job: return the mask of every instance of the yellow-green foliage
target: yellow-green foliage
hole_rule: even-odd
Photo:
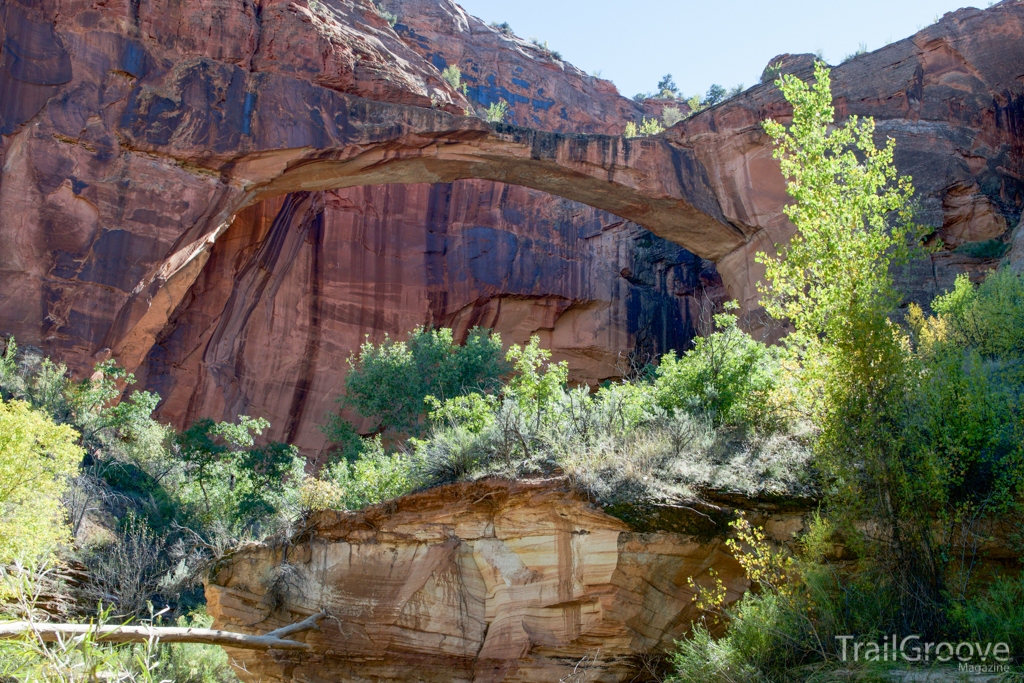
[[[779,258],[760,253],[757,260],[766,266],[767,284],[762,287],[767,312],[779,319],[789,319],[804,339],[826,333],[836,339],[847,336],[859,317],[887,314],[900,299],[892,285],[890,266],[908,259],[908,239],[915,234],[911,201],[914,192],[910,177],[898,176],[893,160],[895,142],[891,137],[883,148],[874,146],[875,120],[853,117],[835,127],[829,69],[819,61],[815,66],[815,84],[808,84],[788,73],[778,83],[794,109],[793,122],[788,128],[775,121],[766,121],[765,128],[775,145],[774,153],[788,182],[786,188],[795,201],[784,210],[799,231],[787,245],[780,248]]]
[[[624,137],[629,138],[643,137],[661,134],[666,129],[654,118],[644,117],[639,127],[634,121],[627,122],[624,133]]]
[[[467,86],[462,80],[461,70],[458,65],[452,64],[445,68],[441,73],[443,79],[455,90],[463,94],[467,94]]]
[[[1014,272],[1005,268],[991,274],[976,288],[966,274],[959,275],[951,292],[936,299],[932,306],[950,341],[960,346],[969,346],[988,359],[1007,358],[1024,355],[1024,281]]]
[[[538,425],[552,403],[561,392],[568,376],[568,364],[564,361],[555,364],[550,362],[551,351],[539,348],[539,337],[533,335],[525,348],[514,344],[506,353],[506,360],[513,364],[514,372],[506,388],[506,393],[514,398],[526,414],[535,415]]]
[[[403,495],[415,487],[408,457],[401,453],[385,453],[379,436],[368,442],[363,452],[352,463],[342,459],[330,465],[319,480],[308,479],[303,485],[300,496],[301,506],[307,510],[344,509],[355,510]]]
[[[486,109],[484,117],[486,121],[493,123],[503,123],[509,112],[509,104],[503,99],[493,103]]]
[[[68,539],[68,528],[60,499],[69,478],[74,475],[83,456],[83,450],[77,445],[79,434],[69,426],[56,424],[44,413],[31,409],[28,403],[20,401],[5,402],[0,398],[0,565],[16,560],[41,561],[51,555],[57,546]]]

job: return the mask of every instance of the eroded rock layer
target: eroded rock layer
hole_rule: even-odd
[[[313,649],[303,653],[231,651],[244,680],[269,682],[402,681],[429,683],[551,682],[585,671],[587,681],[615,682],[631,680],[639,671],[643,656],[660,654],[689,629],[698,614],[687,578],[710,585],[711,569],[724,582],[731,602],[750,586],[722,538],[701,538],[675,533],[637,533],[565,489],[562,480],[521,481],[487,481],[452,485],[401,498],[390,504],[358,513],[319,513],[309,520],[308,532],[285,545],[246,545],[219,564],[207,586],[208,609],[215,618],[215,627],[261,634],[326,608],[332,618],[321,621],[322,630],[302,637]],[[751,513],[777,540],[788,541],[803,525],[801,514],[761,511]]]

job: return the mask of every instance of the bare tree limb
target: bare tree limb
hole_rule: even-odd
[[[97,641],[122,643],[127,642],[147,642],[152,639],[167,643],[195,643],[256,650],[280,649],[285,650],[309,650],[311,645],[283,638],[306,630],[319,630],[318,622],[327,615],[324,610],[297,623],[285,626],[263,635],[249,635],[227,631],[199,628],[116,625],[61,624],[31,622],[0,622],[0,640],[17,638],[26,635],[33,635],[45,642],[54,642],[60,639],[92,634]]]

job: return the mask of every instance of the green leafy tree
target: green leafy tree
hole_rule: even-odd
[[[892,160],[896,142],[890,138],[881,149],[874,145],[875,124],[872,118],[850,117],[843,125],[834,126],[829,69],[819,61],[815,66],[815,83],[810,86],[792,75],[784,75],[779,85],[794,108],[793,121],[789,128],[776,121],[766,121],[765,129],[775,144],[775,152],[794,203],[785,207],[785,213],[799,230],[789,244],[782,247],[778,258],[759,253],[758,260],[766,266],[767,285],[763,289],[765,310],[777,318],[791,320],[804,343],[820,336],[843,344],[863,321],[877,333],[890,328],[883,321],[901,298],[893,285],[890,267],[909,260],[909,245],[919,232],[913,221],[913,187],[910,177],[899,177]]]
[[[0,564],[8,564],[17,560],[25,562],[42,562],[47,560],[60,544],[70,539],[65,512],[61,504],[61,496],[67,485],[67,480],[77,472],[84,453],[78,443],[78,435],[70,426],[57,424],[41,411],[32,409],[28,403],[21,401],[4,401],[0,398]]]
[[[198,518],[207,525],[218,520],[235,530],[251,529],[280,510],[289,491],[297,486],[303,475],[303,460],[294,446],[277,442],[257,446],[254,438],[270,426],[264,418],[252,418],[242,415],[236,423],[224,422],[216,423],[208,418],[198,420],[176,437],[177,455],[185,467],[188,480],[178,493],[184,501],[198,506]],[[189,489],[191,482],[199,488],[198,500],[192,496]]]
[[[714,84],[709,87],[702,104],[706,107],[714,106],[722,101],[726,98],[728,91],[722,86],[718,84]]]
[[[828,509],[844,527],[852,544],[885,568],[903,602],[904,627],[925,629],[933,627],[943,591],[941,565],[929,527],[944,488],[940,463],[933,449],[909,447],[906,437],[908,395],[914,387],[915,369],[904,334],[889,318],[900,298],[889,271],[894,264],[905,262],[919,233],[913,221],[911,179],[899,176],[893,163],[894,140],[876,147],[874,120],[851,117],[841,125],[835,125],[828,68],[820,62],[815,65],[815,83],[808,84],[789,74],[776,81],[794,110],[790,127],[771,120],[765,123],[794,202],[785,211],[799,231],[787,246],[779,246],[779,258],[759,253],[758,260],[765,265],[768,284],[761,289],[766,310],[777,319],[788,319],[795,329],[790,345],[803,353],[805,385],[815,391],[816,421],[821,430],[816,444],[817,462],[829,480]],[[856,524],[871,519],[877,534]]]
[[[539,427],[545,414],[563,391],[568,375],[568,366],[565,361],[550,363],[551,351],[539,347],[539,337],[533,335],[526,346],[512,345],[506,355],[506,359],[513,364],[513,373],[506,388],[506,394],[514,399],[525,413],[533,417]]]
[[[662,98],[673,99],[677,98],[679,95],[679,90],[675,83],[671,74],[667,74],[657,83],[657,88],[658,96]]]
[[[497,389],[508,366],[502,362],[500,336],[478,328],[471,331],[463,345],[455,345],[451,330],[419,327],[411,332],[407,341],[395,342],[386,337],[379,346],[367,341],[361,347],[358,355],[350,359],[350,371],[346,378],[345,393],[339,400],[340,406],[353,408],[362,416],[378,420],[378,430],[412,434],[419,433],[427,409],[426,398],[431,395],[442,400],[470,393],[485,393]],[[341,423],[335,421],[327,436],[334,441],[336,436],[350,441],[349,435]]]

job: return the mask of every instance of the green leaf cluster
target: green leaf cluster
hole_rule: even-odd
[[[460,67],[456,64],[452,64],[443,69],[441,73],[442,78],[452,87],[452,89],[465,95],[468,91],[467,84],[462,81],[462,75]]]
[[[78,444],[79,436],[70,426],[57,424],[46,414],[23,401],[5,401],[0,398],[0,564],[9,564],[18,561],[46,562],[60,545],[70,539],[66,515],[60,500],[69,479],[76,473],[84,453]]]
[[[781,349],[760,343],[738,328],[737,316],[729,312],[714,315],[715,332],[695,339],[693,348],[680,357],[671,352],[662,357],[656,371],[655,394],[658,405],[668,410],[681,410],[709,415],[715,424],[763,423],[769,416],[772,394],[779,382],[781,367]],[[730,302],[726,310],[734,310],[737,304]]]
[[[340,406],[354,409],[362,416],[375,420],[380,432],[419,434],[427,409],[425,401],[429,395],[442,400],[474,392],[481,393],[492,391],[500,385],[500,378],[508,369],[501,357],[501,336],[479,328],[471,330],[463,345],[455,345],[452,330],[420,327],[412,331],[406,341],[396,342],[387,337],[379,345],[366,341],[361,347],[358,355],[349,360],[350,369],[345,381],[345,393],[339,400]],[[328,426],[328,438],[351,444],[351,434],[337,421]]]

